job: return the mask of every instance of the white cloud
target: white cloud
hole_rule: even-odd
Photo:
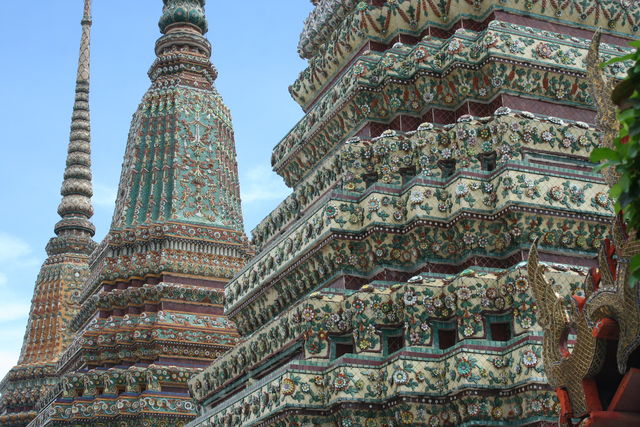
[[[241,199],[244,204],[248,204],[259,201],[278,200],[282,200],[290,194],[291,189],[286,186],[281,178],[267,167],[261,166],[253,169],[248,172],[245,179],[241,183]]]
[[[97,183],[94,183],[94,194],[92,198],[92,201],[95,206],[102,207],[113,208],[115,204],[117,192],[117,189],[113,187]]]
[[[30,303],[22,303],[4,304],[1,311],[0,309],[0,323],[5,322],[9,322],[19,320],[23,320],[27,318],[30,310]]]
[[[0,341],[5,342],[17,343],[17,345],[10,346],[11,348],[15,347],[19,348],[22,343],[25,333],[25,329],[23,323],[26,324],[26,318],[21,321],[17,322],[8,322],[2,325],[2,328],[0,328]],[[1,348],[10,348],[7,346],[2,346]]]
[[[19,357],[20,350],[19,348],[16,350],[0,350],[0,378],[3,378],[8,372],[16,363]]]
[[[31,249],[28,243],[21,239],[3,232],[0,232],[0,263],[3,263],[16,260],[30,253]]]
[[[0,379],[15,364],[18,358],[30,309],[29,297],[33,291],[33,285],[37,272],[37,265],[42,261],[37,259],[30,245],[22,239],[0,230],[0,301],[3,301],[0,305]]]

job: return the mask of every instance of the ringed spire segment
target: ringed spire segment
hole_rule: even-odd
[[[62,219],[55,225],[55,234],[60,235],[67,232],[76,233],[87,233],[92,237],[95,233],[95,227],[90,220],[93,215],[93,209],[91,198],[93,194],[91,164],[90,108],[89,104],[90,86],[90,41],[92,20],[91,19],[91,0],[85,0],[82,23],[82,33],[76,81],[75,96],[66,164],[61,191],[62,200],[58,208],[58,213]]]

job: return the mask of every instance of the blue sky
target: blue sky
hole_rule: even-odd
[[[16,363],[22,342],[37,273],[45,257],[45,245],[53,233],[66,152],[73,99],[83,0],[32,0],[27,2],[5,2],[0,19],[0,35],[4,57],[0,69],[0,125],[4,131],[0,139],[2,162],[0,171],[0,378]],[[290,97],[287,89],[306,65],[295,53],[299,34],[312,5],[309,0],[280,0],[272,3],[259,0],[230,1],[208,0],[207,7],[210,31],[207,36],[213,45],[213,62],[219,72],[217,87],[233,114],[246,229],[250,230],[290,192],[280,178],[270,170],[270,151],[302,116],[302,110]],[[92,91],[91,96],[95,223],[97,230],[96,240],[102,239],[109,227],[131,117],[149,84],[147,72],[154,58],[154,44],[159,35],[157,23],[162,7],[162,0],[94,0],[92,39]]]

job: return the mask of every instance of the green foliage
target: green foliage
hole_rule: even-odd
[[[605,161],[600,168],[611,167],[620,175],[620,180],[610,189],[610,196],[615,202],[615,209],[617,213],[622,212],[629,230],[637,230],[640,236],[640,41],[635,41],[629,44],[637,50],[627,55],[613,59],[603,65],[609,65],[616,62],[632,60],[634,63],[628,72],[628,76],[616,89],[613,94],[613,98],[621,108],[617,115],[621,126],[619,137],[615,140],[613,149],[609,148],[596,148],[591,155],[591,160],[595,162]],[[633,287],[640,279],[640,255],[636,255],[631,261],[630,265],[631,279],[629,284]]]

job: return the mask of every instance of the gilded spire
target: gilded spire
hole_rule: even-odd
[[[75,98],[66,166],[61,192],[62,200],[58,208],[58,212],[62,219],[56,224],[55,229],[56,234],[77,233],[95,235],[95,228],[90,219],[93,214],[91,199],[93,195],[90,152],[90,118],[89,99],[90,77],[90,34],[92,22],[91,17],[91,0],[85,0],[82,22],[82,34],[76,84]]]

